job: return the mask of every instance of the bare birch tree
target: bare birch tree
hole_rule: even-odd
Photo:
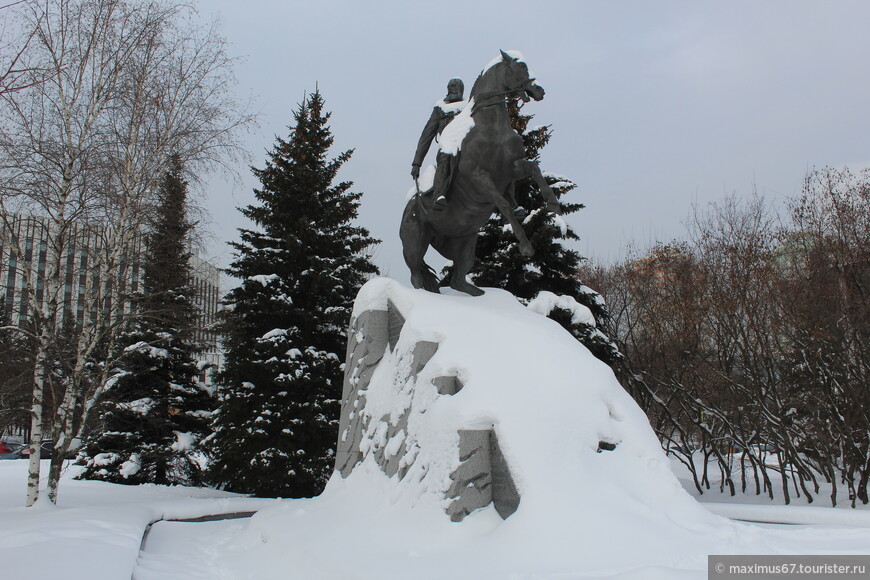
[[[37,341],[33,381],[31,456],[27,504],[35,503],[38,494],[39,456],[48,365],[65,317],[75,319],[77,337],[51,427],[56,447],[49,474],[48,498],[55,502],[63,458],[75,447],[95,401],[109,382],[107,354],[119,329],[133,313],[124,307],[128,264],[147,225],[155,188],[171,154],[178,154],[194,175],[243,153],[238,144],[239,132],[254,120],[233,96],[233,61],[226,53],[226,44],[213,27],[198,26],[190,8],[177,4],[131,0],[48,0],[30,6],[29,18],[37,32],[31,44],[26,65],[36,69],[54,67],[59,74],[26,90],[3,95],[5,106],[2,122],[5,183],[0,208],[8,226],[15,212],[40,215],[48,225],[45,274],[25,281],[28,289],[41,285],[45,297],[28,313]],[[21,244],[6,227],[4,240],[23,263]],[[78,313],[70,313],[70,292],[77,292]],[[82,248],[80,229],[87,229],[88,244]]]
[[[27,0],[19,0],[0,4],[0,94],[5,94],[25,90],[44,81],[57,71],[52,68],[44,69],[25,65],[27,51],[37,32],[33,22],[22,18],[19,10]]]

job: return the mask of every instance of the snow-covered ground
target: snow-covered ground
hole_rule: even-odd
[[[0,580],[129,580],[138,558],[143,536],[150,523],[163,519],[184,519],[222,513],[256,511],[275,504],[275,500],[253,499],[214,490],[150,485],[126,486],[93,481],[72,480],[76,467],[67,468],[60,487],[58,507],[43,502],[32,508],[24,508],[28,461],[3,459],[0,463]],[[43,461],[43,473],[48,472],[48,461]]]
[[[128,486],[73,480],[69,471],[61,484],[59,507],[24,508],[26,461],[0,461],[0,577],[4,580],[170,580],[193,579],[226,580],[276,578],[308,580],[366,578],[407,579],[443,575],[459,579],[499,578],[488,573],[491,563],[481,558],[472,567],[459,572],[449,564],[455,561],[473,562],[474,551],[499,540],[497,515],[482,512],[469,530],[457,531],[464,523],[418,521],[391,510],[388,502],[373,496],[370,510],[380,515],[366,521],[341,501],[320,503],[316,500],[254,500],[212,490],[156,486]],[[756,498],[739,494],[735,497],[707,496],[715,504],[702,504],[716,510],[731,509],[736,517],[766,521],[772,515],[790,520],[801,518],[806,525],[775,526],[735,523],[728,535],[735,534],[760,541],[752,553],[835,554],[870,554],[870,511],[862,509],[748,504]],[[533,546],[504,546],[505,551],[522,551],[528,566],[512,577],[519,579],[540,578],[696,579],[706,579],[706,554],[686,554],[685,562],[645,569],[623,570],[618,553],[645,548],[621,545],[619,538],[613,538],[613,568],[609,571],[577,570],[574,575],[547,576],[547,567]],[[270,526],[285,528],[284,535],[308,538],[294,549],[273,551],[268,559],[249,552],[252,539],[268,550],[269,544],[263,542],[249,518],[209,522],[159,522],[151,527],[141,553],[142,538],[150,522],[162,518],[190,518],[209,514],[258,510],[270,506],[281,506],[270,515]],[[341,529],[363,533],[384,543],[384,553],[372,552],[366,560],[352,561],[347,554],[356,548],[334,543]],[[316,528],[293,530],[293,522],[307,517],[321,520]],[[577,528],[595,526],[595,522],[576,522]],[[724,537],[722,554],[732,538]],[[573,531],[563,530],[570,541]]]
[[[258,500],[212,490],[152,486],[127,486],[72,480],[72,468],[61,483],[59,506],[23,507],[27,466],[25,461],[0,461],[0,580],[138,580],[207,579],[401,580],[618,579],[623,580],[706,579],[709,554],[870,554],[870,511],[800,505],[784,507],[755,496],[710,493],[695,499],[690,481],[677,461],[668,462],[642,412],[615,381],[612,372],[551,320],[517,302],[506,292],[489,290],[484,297],[440,296],[413,291],[384,280],[368,284],[354,312],[386,309],[388,299],[406,320],[397,341],[384,353],[365,390],[365,403],[357,410],[364,419],[360,461],[344,479],[336,472],[321,497],[302,500]],[[451,475],[459,462],[457,429],[493,429],[521,496],[519,509],[504,521],[491,504],[454,523],[445,512]],[[373,450],[381,445],[394,451],[415,449],[404,477],[385,475]],[[397,446],[378,439],[380,425],[407,410],[410,415]],[[415,345],[424,340],[438,342],[437,352],[415,374],[409,371]],[[434,387],[436,377],[453,374],[464,383],[460,393],[440,395]],[[203,522],[163,521],[256,510],[253,518]],[[775,526],[736,520],[797,523]],[[601,440],[613,446],[599,453]]]
[[[695,487],[688,469],[675,458],[671,458],[671,468],[684,489],[711,512],[730,518],[754,522],[772,522],[788,524],[842,525],[870,528],[870,504],[866,505],[857,502],[856,508],[852,509],[843,485],[838,491],[838,504],[835,509],[830,503],[831,485],[821,481],[819,492],[813,494],[812,500],[794,488],[794,483],[790,481],[790,504],[785,506],[778,468],[768,468],[768,476],[773,484],[773,499],[766,493],[755,494],[752,471],[747,471],[747,493],[740,493],[741,481],[735,481],[736,493],[733,497],[727,487],[721,486],[713,459],[710,463],[711,487],[700,494]],[[696,465],[701,465],[703,460],[696,455]]]

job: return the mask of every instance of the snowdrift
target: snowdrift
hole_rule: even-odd
[[[616,380],[611,370],[553,321],[524,306],[507,292],[488,288],[484,296],[436,295],[406,288],[389,279],[375,279],[361,289],[353,312],[336,470],[322,496],[259,512],[248,529],[253,563],[281,558],[318,578],[391,578],[407,574],[409,558],[419,562],[417,577],[506,578],[517,572],[594,575],[660,567],[698,571],[706,569],[706,554],[733,552],[753,536],[735,524],[708,512],[681,488],[644,414]]]

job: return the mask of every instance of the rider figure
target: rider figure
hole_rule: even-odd
[[[433,139],[437,140],[441,133],[450,121],[463,109],[465,104],[463,100],[464,84],[459,78],[449,80],[447,87],[447,96],[436,104],[430,117],[424,128],[418,143],[415,156],[412,165],[411,175],[416,181],[419,177],[421,165],[429,149]],[[450,178],[458,157],[443,152],[439,150],[436,157],[436,170],[433,187],[435,199],[435,210],[442,210],[446,207],[447,201],[446,195],[449,188]]]

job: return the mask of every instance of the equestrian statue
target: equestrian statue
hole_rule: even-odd
[[[414,287],[438,293],[440,284],[434,270],[423,261],[429,246],[454,263],[449,284],[451,288],[476,297],[484,292],[466,280],[474,262],[478,233],[496,209],[510,226],[523,255],[531,256],[534,252],[512,205],[514,181],[528,177],[534,178],[547,204],[547,211],[561,213],[558,200],[544,178],[536,162],[526,159],[521,136],[511,127],[506,101],[508,97],[539,101],[544,98],[544,89],[531,79],[526,63],[519,57],[501,51],[501,56],[480,74],[471,90],[467,105],[440,130],[439,163],[445,163],[448,156],[455,156],[449,162],[456,168],[449,171],[436,171],[434,187],[416,193],[408,202],[403,214],[400,229],[404,258],[411,272],[411,282]],[[420,173],[412,166],[412,176],[416,179]],[[422,160],[415,157],[415,166]]]

